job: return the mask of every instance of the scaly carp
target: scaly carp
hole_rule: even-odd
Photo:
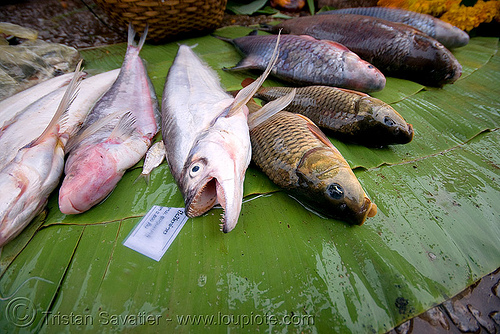
[[[196,217],[208,211],[218,202],[223,208],[223,214],[221,228],[223,232],[230,232],[237,224],[242,204],[244,176],[251,158],[251,150],[247,120],[248,110],[246,104],[268,75],[277,58],[276,45],[274,52],[264,73],[254,82],[241,90],[234,98],[222,89],[220,81],[216,73],[197,56],[189,46],[181,45],[167,76],[162,99],[162,133],[166,151],[166,158],[172,174],[185,200],[186,214],[190,217]]]
[[[406,24],[419,30],[442,43],[445,47],[450,48],[462,47],[468,44],[470,38],[468,34],[462,30],[444,21],[430,15],[411,11],[399,8],[381,7],[358,7],[354,8],[346,8],[323,12],[319,14],[355,14],[375,17],[393,22]]]
[[[377,211],[377,206],[368,198],[350,167],[341,154],[315,124],[305,116],[285,111],[281,111],[271,116],[260,115],[258,110],[249,115],[249,124],[252,149],[252,159],[272,181],[284,189],[301,202],[315,211],[328,217],[338,219],[354,225],[362,225],[367,217],[374,217]]]
[[[381,91],[385,86],[386,80],[383,74],[371,64],[363,60],[357,55],[341,44],[327,40],[319,40],[310,36],[285,35],[280,38],[280,54],[276,66],[272,69],[271,74],[285,81],[300,85],[326,85],[347,88],[367,92]],[[238,70],[255,69],[264,70],[269,62],[277,37],[272,35],[261,36],[257,35],[251,35],[229,40],[246,57],[235,66],[227,70]]]
[[[360,92],[325,86],[297,87],[295,97],[287,107],[287,111],[301,114],[307,117],[320,127],[324,129],[337,138],[369,146],[376,147],[392,144],[404,144],[410,142],[413,137],[413,126],[407,123],[403,117],[387,103]],[[271,101],[290,93],[293,88],[285,87],[262,87],[254,96],[267,101]]]
[[[374,65],[386,75],[398,77],[414,81],[424,85],[440,87],[454,82],[461,76],[462,67],[453,54],[440,43],[416,29],[404,24],[395,23],[373,17],[351,14],[333,14],[303,17],[287,20],[269,29],[276,33],[282,29],[282,33],[299,34],[306,34],[316,38],[334,41],[342,44],[365,60]]]
[[[154,136],[158,131],[160,119],[158,103],[155,92],[139,53],[145,41],[147,30],[143,33],[137,46],[134,42],[135,32],[129,25],[128,45],[124,61],[117,78],[110,88],[97,102],[86,119],[80,131],[72,142],[68,158],[65,167],[65,176],[59,191],[59,209],[66,214],[77,214],[87,210],[107,197],[122,177],[126,170],[138,162],[145,154]]]

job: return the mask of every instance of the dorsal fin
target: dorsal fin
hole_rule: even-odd
[[[239,111],[252,97],[260,87],[267,77],[276,63],[278,59],[279,55],[279,48],[280,34],[278,34],[275,47],[272,54],[271,59],[266,69],[263,74],[256,79],[256,81],[241,89],[230,106],[226,117],[230,117]]]
[[[136,118],[134,114],[130,111],[128,111],[121,117],[118,123],[111,133],[109,138],[112,139],[118,138],[129,137],[132,135],[135,130],[134,126],[136,122]]]
[[[123,117],[124,114],[131,111],[125,110],[121,110],[110,114],[102,118],[101,118],[84,129],[76,136],[70,138],[70,139],[66,145],[66,152],[69,152],[81,142],[86,138],[93,134],[116,118]]]
[[[249,129],[251,130],[259,125],[272,116],[287,107],[294,97],[295,97],[296,89],[292,89],[290,93],[284,96],[265,104],[264,106],[257,111],[249,114],[248,119]]]
[[[369,97],[371,96],[365,93],[353,90],[342,88],[335,87],[335,88],[345,92],[354,94],[365,97]]]

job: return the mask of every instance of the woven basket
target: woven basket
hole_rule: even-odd
[[[136,31],[142,32],[148,23],[149,29],[147,39],[151,41],[160,41],[173,38],[181,34],[195,34],[200,32],[213,30],[218,27],[222,20],[227,0],[162,0],[157,1],[149,0],[94,0],[97,5],[102,8],[113,22],[125,28],[131,21]]]

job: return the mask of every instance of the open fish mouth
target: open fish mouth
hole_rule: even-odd
[[[360,211],[362,214],[359,221],[358,220],[358,225],[363,225],[367,217],[373,217],[376,215],[377,211],[377,206],[375,203],[371,202],[371,200],[366,197],[364,199],[364,203]]]
[[[210,210],[215,205],[219,203],[223,210],[220,227],[224,233],[230,232],[236,225],[241,207],[241,203],[237,201],[232,201],[227,195],[231,193],[231,189],[235,187],[227,184],[229,182],[221,182],[215,177],[209,177],[206,182],[203,182],[193,196],[188,196],[189,199],[186,203],[186,213],[188,217],[194,217],[199,216]]]
[[[217,181],[215,177],[211,177],[204,183],[198,189],[195,193],[186,204],[186,212],[187,216],[192,217],[199,216],[211,209],[215,204],[217,200]]]

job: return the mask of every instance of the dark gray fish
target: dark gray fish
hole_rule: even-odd
[[[434,38],[448,48],[454,48],[467,45],[469,41],[469,35],[462,30],[446,22],[427,14],[419,13],[398,8],[380,7],[358,7],[356,8],[346,8],[319,13],[322,14],[356,14],[375,17],[389,21],[406,24],[411,26]]]
[[[404,24],[395,23],[373,17],[351,14],[333,14],[302,17],[287,20],[268,29],[276,33],[282,28],[282,33],[286,33],[299,35],[306,34],[319,39],[325,39],[335,41],[342,44],[379,69],[385,74],[414,81],[424,85],[441,87],[446,84],[455,82],[460,76],[463,68],[450,51],[437,41],[416,29]]]
[[[312,84],[334,86],[369,92],[382,90],[385,86],[386,80],[383,74],[371,64],[365,61],[341,44],[325,40],[318,40],[309,36],[302,36],[286,35],[281,37],[280,44],[280,53],[278,61],[271,73],[275,76],[285,81],[300,85],[308,85]],[[269,62],[277,37],[273,35],[262,36],[252,35],[230,40],[246,57],[230,70],[236,70],[255,69],[264,70]]]
[[[271,101],[286,95],[295,89],[296,93],[294,98],[287,107],[287,111],[301,114],[307,117],[320,127],[328,130],[333,135],[341,139],[362,144],[367,146],[376,147],[392,144],[404,144],[410,142],[413,137],[413,127],[405,121],[403,117],[387,103],[360,92],[325,86],[310,86],[300,88],[278,87],[262,87],[255,96],[266,101]]]

